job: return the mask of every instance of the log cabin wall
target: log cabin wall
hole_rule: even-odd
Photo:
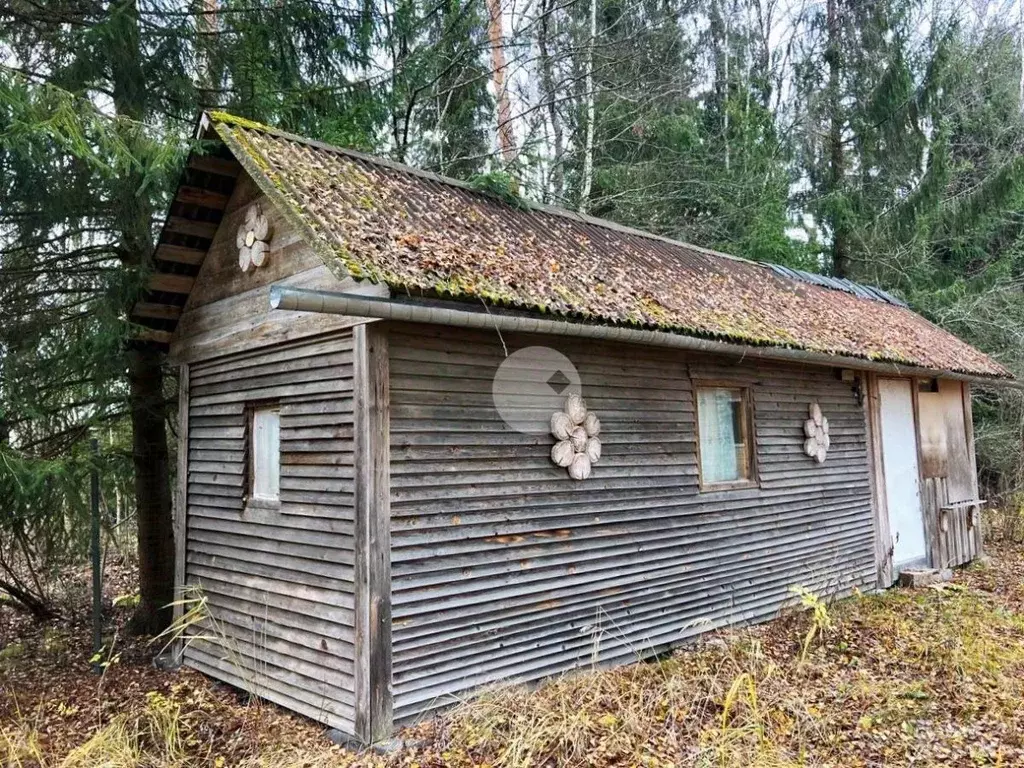
[[[508,351],[534,344],[556,347],[577,367],[588,407],[602,420],[603,455],[588,480],[576,483],[550,461],[552,438],[515,433],[501,421],[492,402],[492,379],[506,352],[498,335],[397,324],[390,330],[390,434],[394,716],[400,722],[452,702],[452,696],[497,680],[531,681],[585,664],[632,661],[719,626],[768,619],[792,598],[792,585],[833,593],[875,584],[875,561],[865,413],[852,388],[831,369],[733,362],[657,350],[505,335]],[[751,388],[759,487],[701,493],[699,487],[692,379],[736,382]],[[803,425],[815,400],[831,422],[831,449],[823,465],[805,456]]]
[[[336,333],[190,365],[185,583],[201,585],[213,620],[203,630],[217,639],[213,644],[190,637],[183,655],[187,665],[349,733],[354,733],[355,639],[353,380],[352,331]],[[270,401],[280,405],[280,508],[245,506],[247,403]]]

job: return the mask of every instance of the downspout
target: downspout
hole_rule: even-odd
[[[940,377],[997,386],[1006,386],[1024,389],[1024,382],[964,374],[921,367],[878,362],[852,357],[775,346],[749,346],[688,336],[670,332],[557,320],[495,311],[460,309],[409,300],[370,297],[348,293],[310,290],[274,284],[270,292],[271,309],[345,315],[402,322],[419,323],[504,332],[544,334],[622,343],[664,347],[711,354],[727,355],[742,359],[750,358],[870,371],[896,377]]]

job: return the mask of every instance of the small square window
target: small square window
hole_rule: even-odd
[[[248,450],[249,500],[256,503],[275,503],[279,502],[280,486],[280,407],[276,404],[264,404],[251,407],[250,413]]]
[[[698,431],[700,468],[700,480],[702,487],[721,485],[750,483],[754,480],[750,416],[747,390],[743,388],[716,386],[698,386],[697,391]]]

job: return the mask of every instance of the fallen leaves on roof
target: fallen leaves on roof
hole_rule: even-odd
[[[983,376],[1010,377],[1006,369],[981,352],[904,307],[790,279],[771,268],[563,211],[516,207],[458,183],[282,133],[218,113],[213,116],[216,130],[248,169],[262,173],[278,201],[315,242],[316,249],[355,277],[385,283],[397,292],[443,296],[604,323],[647,328],[750,345],[770,345]]]

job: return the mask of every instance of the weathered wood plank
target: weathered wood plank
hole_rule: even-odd
[[[282,578],[285,574],[271,577],[239,568],[224,568],[216,563],[209,565],[200,557],[189,557],[189,572],[204,583],[216,579],[230,579],[231,589],[242,590],[249,594],[259,596],[270,604],[311,606],[311,613],[347,626],[350,611],[354,608],[352,595],[332,587],[314,586]]]
[[[357,566],[356,571],[357,628],[356,705],[356,735],[368,744],[389,737],[393,727],[391,686],[392,672],[391,627],[391,558],[389,448],[389,358],[386,326],[380,323],[357,326],[354,332],[355,354],[356,479],[355,484]]]
[[[145,329],[132,335],[133,340],[140,342],[148,342],[157,344],[166,345],[170,343],[172,336],[170,332],[152,329]]]
[[[395,654],[406,659],[409,668],[438,663],[438,656],[454,642],[463,647],[463,660],[473,656],[475,645],[484,641],[526,639],[532,634],[534,643],[546,637],[576,636],[576,627],[560,627],[560,618],[590,623],[603,609],[626,617],[630,611],[660,604],[666,608],[677,602],[686,601],[706,590],[731,596],[735,579],[747,573],[762,580],[766,571],[789,583],[811,587],[811,583],[834,578],[823,572],[813,576],[800,572],[800,565],[784,545],[776,543],[752,563],[732,560],[722,562],[711,572],[681,570],[667,577],[623,583],[619,589],[588,590],[571,599],[555,597],[532,601],[506,611],[474,614],[471,622],[453,620],[450,614],[437,621],[404,617],[395,622],[402,631],[395,643]],[[818,550],[816,560],[813,548],[805,545],[797,549],[798,558],[822,567],[834,553]],[[860,578],[871,569],[870,553],[862,554],[851,565],[850,578]],[[683,619],[682,627],[691,619],[700,618],[702,609],[710,614],[710,609],[694,603],[695,614]],[[857,533],[852,532],[844,537],[848,540]]]
[[[241,166],[237,160],[210,155],[193,155],[189,161],[189,167],[209,173],[235,178],[239,176],[241,172]]]
[[[132,315],[136,317],[141,317],[164,320],[175,320],[179,318],[182,311],[180,307],[170,305],[145,302],[139,302],[132,308]]]
[[[233,206],[225,214],[220,227],[212,242],[200,273],[200,281],[188,304],[189,308],[196,308],[282,279],[291,275],[323,265],[322,259],[301,240],[291,225],[272,204],[260,196],[253,202],[260,205],[268,219],[271,234],[265,264],[258,269],[245,272],[239,269],[235,240],[237,228],[242,224],[251,203]],[[244,184],[239,183],[231,200],[239,200],[249,194]]]
[[[972,497],[977,500],[979,496],[973,415],[971,387],[970,383],[962,383],[963,408],[965,425],[965,430],[972,481],[971,485]],[[979,524],[971,528],[971,540],[974,557],[980,557],[984,555],[984,544],[983,527],[980,523],[981,510],[979,507]]]
[[[282,346],[248,349],[236,359],[198,360],[190,365],[187,492],[188,519],[186,571],[189,581],[200,584],[229,646],[256,660],[243,670],[231,669],[227,658],[217,659],[192,647],[185,655],[187,663],[254,692],[266,691],[269,698],[354,733],[355,565],[354,465],[351,338],[337,335],[291,340]],[[245,507],[246,405],[273,395],[280,396],[282,445],[279,508]],[[314,714],[311,702],[322,698],[327,702]],[[309,421],[321,409],[329,415]]]
[[[391,500],[394,715],[398,722],[442,705],[445,698],[502,678],[531,681],[589,662],[596,643],[601,659],[628,659],[664,648],[706,628],[770,616],[791,598],[789,586],[841,591],[876,583],[866,414],[848,382],[838,381],[831,370],[792,365],[724,365],[713,358],[513,335],[503,338],[510,351],[535,343],[558,347],[577,367],[589,407],[601,418],[603,453],[589,480],[576,484],[550,462],[551,438],[516,434],[499,419],[489,384],[506,353],[492,334],[396,325],[391,328]],[[700,493],[696,486],[695,429],[690,376],[740,382],[751,388],[760,488]],[[811,401],[819,402],[831,422],[834,443],[824,466],[802,454],[803,424]]]
[[[343,713],[349,708],[322,692],[307,692],[300,681],[297,685],[294,676],[283,674],[286,679],[282,680],[275,674],[254,675],[239,668],[218,649],[209,654],[197,644],[188,648],[186,658],[189,665],[204,673],[299,713],[347,733],[353,729],[352,720]]]
[[[229,327],[257,315],[265,315],[269,310],[269,292],[266,286],[257,285],[207,304],[187,307],[177,331],[177,339],[183,344],[191,343],[190,339]],[[336,288],[339,284],[326,267],[321,264],[311,269],[299,271],[279,281],[283,284],[306,288]],[[280,350],[262,350],[258,347],[248,347],[240,351],[239,357],[267,354],[267,362],[275,362],[287,358],[285,351],[295,344],[284,344]],[[312,345],[308,351],[313,352]]]
[[[773,581],[786,587],[804,579],[784,549],[776,546],[772,553],[759,559],[755,566],[732,562],[724,564],[712,574],[677,573],[659,575],[659,584],[632,584],[616,594],[614,600],[602,599],[598,589],[583,593],[581,601],[545,600],[543,610],[510,614],[516,618],[504,625],[510,629],[503,637],[492,631],[495,625],[492,617],[482,617],[479,631],[460,639],[473,654],[501,651],[502,663],[514,656],[517,648],[530,648],[533,656],[543,655],[536,651],[538,641],[559,636],[558,620],[551,620],[560,615],[571,616],[578,638],[580,626],[594,621],[594,612],[603,608],[609,611],[607,618],[612,619],[624,630],[640,616],[661,613],[669,606],[699,614],[709,603],[729,596],[731,580],[744,573],[756,573],[760,579],[757,589],[763,589]],[[429,627],[442,635],[421,634],[413,643],[417,649],[417,660],[395,676],[395,683],[443,674],[447,665],[466,669],[459,658],[445,654],[445,648],[454,638],[445,632],[445,626],[458,627],[454,622],[434,622]],[[803,557],[813,557],[813,553],[808,547],[800,550]],[[822,575],[814,580],[815,586],[829,577]],[[635,627],[634,631],[643,632],[649,625]],[[396,650],[409,651],[409,646],[401,645]]]
[[[194,540],[222,546],[230,546],[247,551],[254,557],[260,558],[267,562],[274,562],[278,556],[283,556],[284,560],[289,561],[293,558],[310,561],[335,563],[340,570],[344,568],[354,568],[354,553],[339,554],[321,545],[253,537],[239,537],[235,531],[226,531],[215,526],[194,525],[190,526],[188,536],[190,543]]]
[[[230,196],[200,187],[183,185],[179,187],[175,196],[175,201],[184,204],[193,204],[208,208],[220,210],[224,209],[228,204]]]
[[[179,367],[178,430],[178,457],[173,525],[175,553],[174,586],[175,603],[173,609],[173,621],[177,624],[182,618],[184,611],[182,600],[185,595],[187,544],[189,448],[189,424],[190,420],[189,395],[189,366],[183,364]],[[171,651],[176,663],[181,664],[183,647],[180,641],[173,645]]]
[[[336,638],[334,625],[326,625],[326,635],[313,631],[307,623],[300,628],[296,628],[286,623],[279,623],[276,616],[262,615],[257,620],[262,635],[268,638],[270,642],[287,643],[295,647],[295,651],[309,661],[321,660],[325,648],[336,656],[339,670],[354,678],[354,658],[347,654],[351,652],[352,644]],[[254,622],[252,611],[238,611],[239,605],[211,596],[210,603],[216,608],[218,621],[223,621],[238,629],[251,633]],[[283,645],[278,648],[283,651]]]
[[[195,283],[195,278],[188,276],[163,273],[154,273],[149,278],[147,285],[148,290],[172,293],[185,294],[190,293]]]
[[[165,232],[194,236],[206,239],[212,239],[216,233],[219,223],[206,222],[175,216],[169,216],[165,223]]]
[[[206,255],[206,250],[162,243],[157,246],[154,256],[157,259],[170,262],[192,265],[197,265],[202,263]]]

